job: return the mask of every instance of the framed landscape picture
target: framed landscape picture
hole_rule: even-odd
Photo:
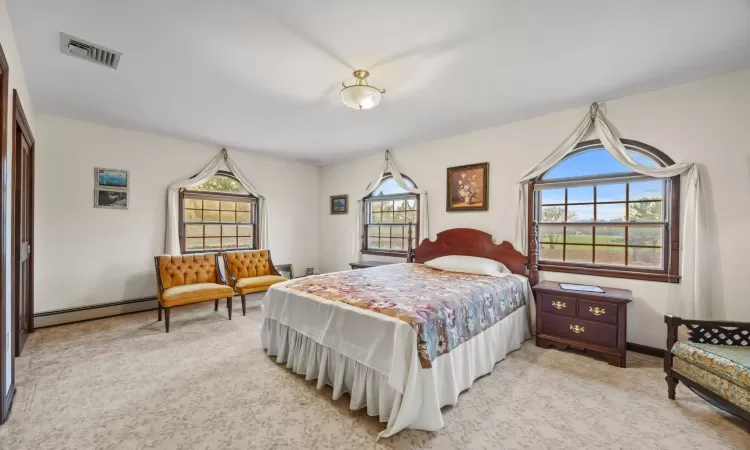
[[[129,189],[129,172],[126,170],[113,169],[99,168],[95,168],[95,183],[97,188],[120,189]]]
[[[129,203],[129,192],[125,190],[95,188],[94,205],[97,208],[120,209],[128,209]]]
[[[330,197],[330,214],[348,214],[348,195],[336,195]]]
[[[489,183],[489,163],[479,163],[475,164],[453,167],[447,169],[447,199],[446,210],[450,212],[453,211],[488,211]]]

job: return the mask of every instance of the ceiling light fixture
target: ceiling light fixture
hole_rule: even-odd
[[[367,81],[369,74],[368,70],[356,70],[352,73],[356,79],[356,84],[347,87],[342,81],[341,98],[344,104],[352,109],[364,110],[373,108],[379,104],[381,99],[382,94],[386,93],[385,89],[381,90],[369,85]]]

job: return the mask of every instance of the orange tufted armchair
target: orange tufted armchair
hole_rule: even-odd
[[[233,287],[235,291],[241,295],[243,315],[245,315],[246,304],[245,295],[249,293],[266,291],[271,285],[281,282],[286,281],[275,268],[272,262],[269,250],[256,250],[252,251],[246,251],[226,252],[224,255],[224,263],[229,276],[229,285]]]
[[[170,308],[183,305],[214,300],[215,304],[215,311],[218,310],[218,300],[226,298],[229,311],[229,320],[231,320],[231,301],[234,294],[232,288],[227,285],[222,272],[218,269],[219,255],[206,253],[177,256],[163,255],[155,257],[155,264],[158,287],[158,320],[161,321],[162,311],[164,308],[166,332],[169,332]]]

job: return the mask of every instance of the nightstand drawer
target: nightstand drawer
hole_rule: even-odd
[[[573,317],[576,315],[576,299],[571,297],[566,297],[551,295],[545,293],[540,296],[540,299],[542,303],[541,308],[544,312]]]
[[[590,301],[581,299],[579,302],[578,316],[584,319],[605,322],[615,324],[617,323],[617,305],[613,304]]]
[[[583,341],[607,347],[617,348],[617,327],[602,323],[585,320],[578,318],[570,318],[544,313],[542,323],[542,332],[548,334],[565,338],[572,340]]]

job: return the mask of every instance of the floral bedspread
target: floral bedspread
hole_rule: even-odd
[[[496,277],[441,271],[419,264],[395,264],[384,266],[329,274],[289,281],[283,288],[308,294],[330,301],[341,302],[353,306],[373,311],[399,319],[410,324],[417,333],[418,352],[422,368],[430,368],[432,361],[489,328],[522,306],[527,304],[524,282],[515,276]]]

